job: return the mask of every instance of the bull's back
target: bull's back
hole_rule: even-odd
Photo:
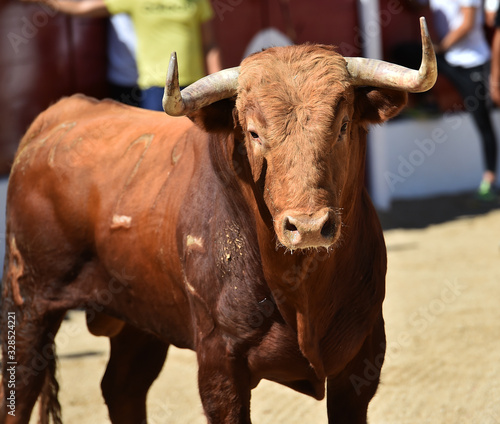
[[[8,223],[10,238],[14,237],[24,259],[43,272],[56,272],[43,264],[59,261],[60,274],[77,273],[69,269],[75,266],[72,261],[89,261],[106,278],[120,273],[129,285],[139,284],[150,288],[149,295],[170,304],[181,300],[183,290],[175,288],[181,272],[176,253],[175,226],[184,194],[187,190],[194,167],[194,155],[191,139],[198,131],[189,120],[171,118],[162,113],[147,111],[122,105],[111,101],[98,102],[80,95],[62,100],[40,115],[31,126],[22,141],[16,156],[9,182],[8,205]],[[159,299],[169,292],[172,298]],[[89,280],[96,281],[97,276],[93,274]],[[131,296],[139,290],[130,290]],[[157,286],[160,279],[164,287]]]

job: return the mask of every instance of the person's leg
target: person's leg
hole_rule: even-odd
[[[491,187],[496,179],[497,159],[497,146],[496,137],[491,120],[488,102],[487,75],[484,71],[486,67],[482,66],[470,68],[455,67],[450,65],[442,58],[438,62],[438,66],[440,70],[454,85],[463,97],[465,108],[470,114],[480,135],[485,166],[485,170],[483,176],[481,185],[479,189],[479,194],[489,198],[493,193]]]
[[[495,182],[497,165],[497,145],[495,132],[492,124],[488,102],[487,74],[483,71],[483,67],[467,69],[468,74],[468,78],[472,83],[470,85],[474,87],[474,91],[466,100],[465,107],[471,114],[477,127],[481,137],[485,167],[485,171],[483,175],[483,181],[479,190],[486,193],[488,197],[491,193],[491,185]]]

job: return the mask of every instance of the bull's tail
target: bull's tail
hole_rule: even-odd
[[[50,419],[52,416],[52,424],[62,424],[61,410],[61,406],[58,399],[59,384],[56,378],[56,363],[55,346],[52,342],[52,354],[48,362],[45,372],[45,379],[40,396],[40,415],[39,424],[50,424]]]

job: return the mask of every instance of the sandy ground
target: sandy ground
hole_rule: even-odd
[[[395,204],[392,213],[381,214],[388,249],[389,263],[385,312],[388,349],[380,388],[370,407],[368,420],[373,424],[460,424],[500,424],[500,205],[483,206],[461,196],[450,198]],[[106,364],[108,348],[107,339],[93,337],[86,331],[82,312],[71,312],[58,335],[59,375],[64,422],[72,424],[109,424],[106,409],[100,394],[99,383]],[[171,348],[164,370],[152,388],[149,397],[150,423],[205,423],[196,387],[196,364],[193,352]],[[272,383],[262,382],[252,393],[252,417],[255,423],[327,423],[325,402],[319,402]]]

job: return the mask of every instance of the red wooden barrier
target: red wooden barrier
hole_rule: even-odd
[[[101,98],[106,95],[106,20],[75,19],[58,14],[46,7],[36,4],[24,4],[16,0],[0,0],[0,109],[0,174],[8,173],[13,156],[21,137],[35,116],[60,97],[77,92],[81,92]]]

